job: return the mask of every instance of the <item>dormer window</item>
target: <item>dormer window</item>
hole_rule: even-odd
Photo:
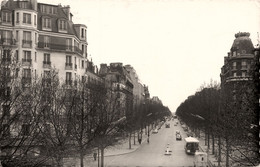
[[[27,9],[28,7],[28,2],[26,1],[23,1],[19,2],[19,7],[22,8]]]
[[[53,6],[42,5],[41,4],[40,9],[42,13],[51,14],[57,14],[57,7]]]
[[[43,17],[42,20],[42,29],[45,30],[51,30],[51,18],[45,17]]]
[[[2,13],[2,22],[5,23],[9,23],[9,25],[12,21],[12,19],[11,15],[12,17],[11,12],[7,12],[5,11],[3,12]]]
[[[67,33],[67,21],[65,20],[59,20],[58,24],[59,30],[60,31],[66,31]]]
[[[236,51],[233,52],[233,57],[236,57]]]

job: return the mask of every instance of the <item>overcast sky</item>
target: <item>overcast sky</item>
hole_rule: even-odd
[[[77,24],[85,24],[88,28],[88,53],[91,54],[94,64],[99,66],[101,63],[122,62],[124,65],[129,64],[133,66],[137,72],[142,83],[148,85],[151,96],[157,96],[162,100],[163,104],[169,107],[173,113],[180,104],[189,96],[194,94],[203,83],[209,83],[211,79],[215,80],[220,82],[220,74],[224,61],[224,57],[230,49],[233,42],[235,33],[239,32],[250,32],[250,37],[255,46],[257,43],[257,33],[260,29],[260,1],[256,0],[61,0],[38,0],[38,2],[56,5],[70,5],[73,16],[73,22]]]

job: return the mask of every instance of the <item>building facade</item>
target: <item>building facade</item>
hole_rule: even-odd
[[[135,106],[139,106],[144,100],[144,90],[143,86],[144,87],[139,78],[134,68],[130,65],[126,65],[124,66],[127,71],[128,71],[133,84],[133,105]]]
[[[254,58],[254,52],[253,54],[254,47],[252,42],[250,38],[249,39],[250,34],[248,33],[244,33],[240,32],[234,35],[236,39],[235,39],[232,46],[230,50],[230,52],[228,52],[228,56],[224,57],[224,64],[222,68],[221,69],[221,82],[224,83],[235,81],[249,80],[251,76],[250,75],[250,69],[252,65]]]
[[[226,144],[226,149],[229,149],[230,153],[230,156],[234,157],[231,163],[235,163],[239,164],[248,163],[248,159],[253,163],[257,162],[259,159],[258,145],[257,142],[259,139],[259,131],[254,129],[255,125],[257,128],[259,121],[259,113],[257,105],[258,103],[259,97],[257,93],[254,76],[256,64],[256,55],[258,54],[250,38],[250,33],[246,32],[240,32],[235,35],[235,39],[231,47],[230,52],[228,52],[228,56],[224,57],[224,64],[221,69],[221,103],[220,114],[222,123],[225,127],[225,131],[222,131],[226,140],[233,140],[232,143],[228,143],[229,145]],[[226,136],[230,136],[227,139]]]
[[[11,60],[15,59],[19,64],[18,74],[22,76],[24,82],[30,83],[34,79],[48,73],[53,68],[57,71],[61,80],[70,85],[74,83],[73,80],[80,80],[88,76],[87,72],[90,72],[88,65],[90,64],[88,59],[87,46],[88,46],[87,39],[87,27],[83,24],[74,24],[72,20],[73,16],[70,12],[70,7],[66,6],[38,3],[37,0],[21,1],[16,1],[11,0],[2,2],[1,12],[0,35],[2,58],[7,57]],[[91,73],[97,73],[97,70],[92,70]]]
[[[122,63],[110,63],[110,66],[107,66],[107,64],[101,64],[100,68],[100,72],[99,75],[106,81],[104,81],[111,89],[116,95],[117,102],[117,106],[120,110],[119,114],[119,118],[121,118],[127,116],[127,115],[132,113],[133,109],[133,90],[134,86],[133,84],[129,73],[123,65]]]

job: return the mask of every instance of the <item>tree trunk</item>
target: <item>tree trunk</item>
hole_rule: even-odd
[[[226,167],[229,167],[229,141],[227,137],[226,140]]]
[[[63,158],[59,156],[58,155],[57,162],[57,166],[59,167],[63,167]]]
[[[104,149],[105,148],[101,147],[101,167],[104,167]]]
[[[212,135],[212,153],[214,156],[215,152],[215,141],[213,133]]]
[[[84,167],[84,155],[83,150],[80,150],[80,166],[83,167]]]
[[[208,142],[207,147],[208,145],[208,149],[210,149],[210,137],[209,128],[208,130],[208,135],[207,133]]]
[[[129,133],[129,149],[131,149],[131,130]]]
[[[221,161],[221,139],[219,135],[218,140],[218,167],[221,167],[220,163]]]
[[[134,132],[134,143],[132,144],[136,145],[136,134],[135,136],[136,132],[135,130]]]

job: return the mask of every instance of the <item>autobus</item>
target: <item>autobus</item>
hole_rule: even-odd
[[[185,137],[185,144],[184,149],[185,147],[185,152],[188,154],[195,154],[196,151],[199,151],[199,140],[198,140],[195,138],[191,137],[187,137],[186,139]]]

